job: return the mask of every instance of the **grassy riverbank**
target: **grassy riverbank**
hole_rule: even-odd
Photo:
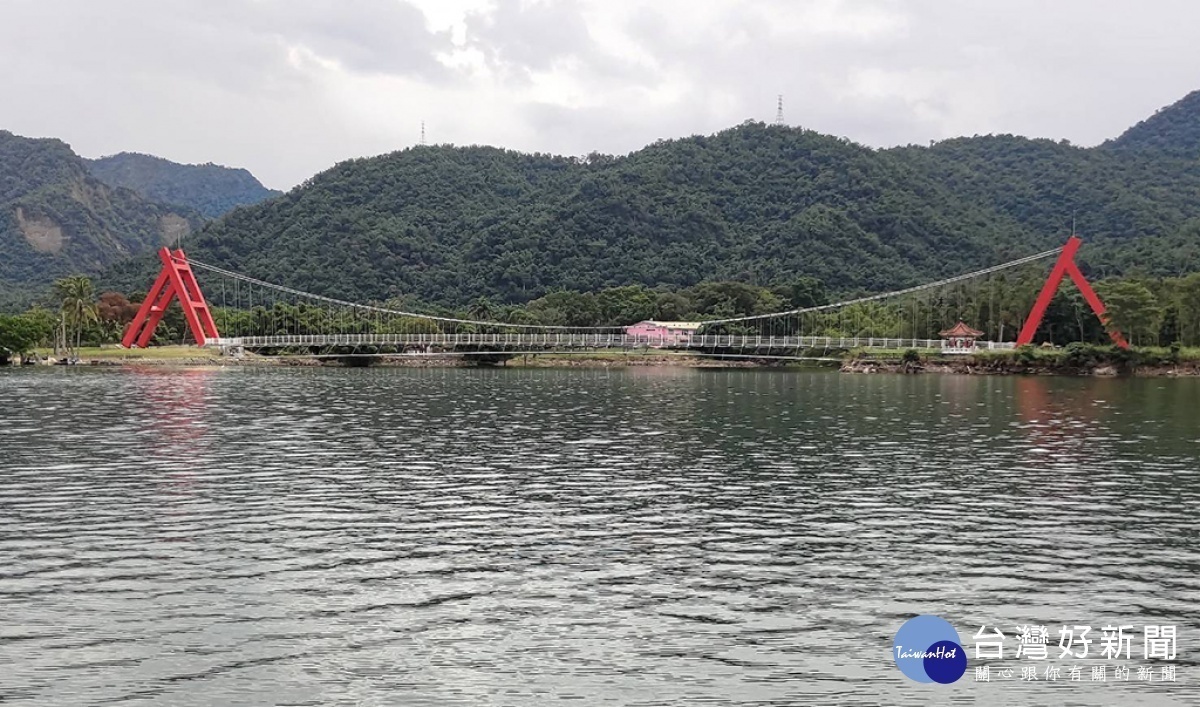
[[[181,345],[179,346],[160,346],[143,349],[127,349],[115,346],[91,347],[83,347],[79,350],[78,357],[83,364],[93,361],[102,362],[120,362],[124,361],[139,362],[177,362],[195,359],[201,361],[219,361],[221,357],[218,349]],[[43,359],[54,358],[54,352],[48,349],[40,349],[35,352]]]
[[[861,350],[849,352],[842,367],[845,372],[949,372],[979,374],[1024,374],[1178,376],[1200,375],[1200,348],[1166,347],[1135,347],[1127,350],[1112,346],[1073,343],[1063,347],[1041,347],[1027,346],[1012,350],[980,351],[970,355],[945,355],[935,351],[895,350]]]

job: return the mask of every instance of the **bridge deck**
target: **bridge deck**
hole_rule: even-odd
[[[297,347],[392,347],[453,352],[458,351],[523,351],[587,349],[645,349],[696,350],[721,353],[780,350],[877,348],[892,349],[906,348],[943,350],[945,341],[938,339],[917,339],[864,337],[698,335],[685,338],[636,336],[624,334],[582,333],[426,334],[374,334],[291,335],[236,337],[207,340],[208,345],[262,349]],[[1012,349],[1012,342],[981,342],[977,349]]]

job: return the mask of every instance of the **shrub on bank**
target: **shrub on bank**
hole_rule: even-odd
[[[1140,366],[1151,367],[1172,366],[1200,361],[1200,348],[1184,348],[1177,343],[1169,347],[1142,347],[1123,349],[1115,346],[1076,342],[1061,348],[1029,345],[1007,350],[979,350],[969,357],[940,356],[938,351],[909,349],[856,349],[846,353],[847,358],[853,361],[872,361],[884,364],[911,364],[933,361],[964,361],[989,369],[1017,372],[1023,369],[1038,370],[1088,371],[1097,368],[1112,367],[1122,371],[1129,371]]]
[[[1176,343],[1169,347],[1134,347],[1125,349],[1112,345],[1102,345],[1080,342],[1074,342],[1060,349],[1053,349],[1030,346],[1022,346],[1012,351],[998,352],[982,352],[976,355],[976,359],[997,361],[1007,357],[1019,364],[1032,367],[1039,366],[1052,368],[1087,369],[1110,366],[1123,370],[1127,370],[1142,366],[1149,367],[1171,366],[1200,360],[1200,349],[1187,349]]]
[[[883,349],[859,348],[847,352],[847,357],[851,360],[866,360],[884,363],[918,363],[930,356],[938,356],[937,352],[932,350],[904,349]]]

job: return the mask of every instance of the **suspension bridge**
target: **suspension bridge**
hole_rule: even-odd
[[[907,288],[830,303],[781,311],[658,326],[651,320],[616,326],[571,326],[464,318],[409,311],[382,303],[355,303],[289,287],[188,258],[181,250],[161,249],[162,270],[122,339],[125,347],[147,347],[172,302],[180,303],[186,325],[196,343],[234,353],[246,351],[274,355],[333,356],[493,356],[502,358],[523,354],[650,350],[706,356],[801,359],[826,357],[830,352],[854,349],[917,349],[966,353],[981,349],[1009,349],[1032,342],[1039,324],[1062,279],[1070,276],[1102,322],[1107,322],[1104,306],[1074,262],[1081,240],[1073,235],[1065,246],[1019,258],[998,265]],[[1042,279],[1037,270],[1050,258],[1058,258],[1021,321],[997,308],[997,294],[1010,291],[1018,270],[1033,268],[1034,283]],[[971,332],[969,341],[944,338],[943,327],[969,320],[984,323],[985,330],[958,329]],[[202,294],[197,272],[202,273],[212,301]],[[1113,342],[1125,347],[1123,336],[1113,331]]]

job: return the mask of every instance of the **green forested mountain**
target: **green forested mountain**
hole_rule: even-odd
[[[1031,251],[1048,243],[1011,218],[959,196],[898,153],[876,151],[809,131],[748,124],[718,134],[657,143],[624,158],[595,155],[583,160],[482,148],[418,147],[379,157],[342,163],[277,200],[233,213],[208,228],[189,247],[196,257],[317,292],[354,299],[413,295],[426,301],[455,304],[486,296],[497,301],[524,301],[558,289],[590,290],[626,284],[687,286],[703,280],[735,279],[762,284],[790,281],[804,274],[823,278],[836,290],[875,290]]]
[[[114,189],[91,176],[83,160],[64,142],[54,139],[29,139],[0,130],[0,304],[26,301],[48,287],[53,278],[74,272],[95,273],[114,263],[153,249],[157,245],[177,239],[202,224],[198,214],[185,209],[155,204],[126,189]]]
[[[885,290],[955,273],[1062,245],[1074,221],[1087,242],[1082,260],[1093,275],[1177,275],[1200,270],[1200,160],[1178,156],[1169,148],[1200,129],[1200,106],[1192,95],[1114,141],[1093,149],[1005,135],[955,139],[928,146],[876,150],[801,129],[750,122],[714,135],[660,141],[627,156],[560,157],[481,147],[423,146],[335,165],[282,197],[232,211],[188,240],[192,257],[314,292],[354,300],[402,297],[459,308],[482,297],[495,304],[527,302],[559,290],[593,291],[624,285],[679,288],[705,281],[734,280],[765,286],[787,285],[805,277],[818,278],[832,295]],[[68,147],[56,141],[28,141],[8,135],[0,152],[5,248],[21,254],[4,258],[0,279],[43,282],[70,269],[89,270],[160,242],[163,209],[90,180]],[[110,270],[100,285],[135,293],[147,287],[156,264],[149,255]],[[58,242],[33,207],[49,203],[81,210],[104,228],[88,229],[83,216],[49,215],[67,237]],[[1172,127],[1164,149],[1135,149],[1135,136],[1161,119]]]
[[[114,155],[87,161],[88,168],[95,177],[111,186],[132,189],[150,200],[167,204],[176,204],[192,208],[209,218],[215,218],[239,206],[256,204],[282,193],[265,187],[248,170],[211,164],[193,165],[180,164],[154,156],[125,152]]]
[[[1149,154],[1160,157],[1167,156],[1191,160],[1200,160],[1200,89],[1189,94],[1179,101],[1158,111],[1154,115],[1131,128],[1117,138],[1106,143],[1102,147],[1108,150],[1127,153],[1131,152]]]
[[[314,292],[356,300],[409,296],[433,303],[459,305],[484,296],[495,302],[523,302],[560,289],[593,290],[630,284],[688,286],[704,280],[735,280],[764,285],[784,284],[802,276],[819,277],[833,293],[876,291],[954,274],[1063,244],[1074,219],[1088,243],[1084,260],[1101,275],[1124,273],[1176,274],[1200,268],[1200,162],[1107,147],[1084,149],[1062,142],[999,135],[951,140],[931,146],[875,150],[803,129],[747,123],[711,136],[661,141],[622,158],[594,154],[584,159],[525,154],[485,147],[420,147],[337,165],[279,199],[233,213],[206,228],[189,246],[195,257]],[[1193,125],[1200,125],[1200,109],[1187,112]]]
[[[1187,160],[1100,148],[1084,149],[1068,143],[1003,135],[953,139],[928,147],[906,147],[890,151],[959,197],[1020,224],[1021,229],[1048,245],[1060,243],[1073,222],[1089,244],[1079,259],[1102,274],[1140,272],[1170,274],[1200,270],[1200,159]],[[1192,116],[1200,129],[1200,105]]]

